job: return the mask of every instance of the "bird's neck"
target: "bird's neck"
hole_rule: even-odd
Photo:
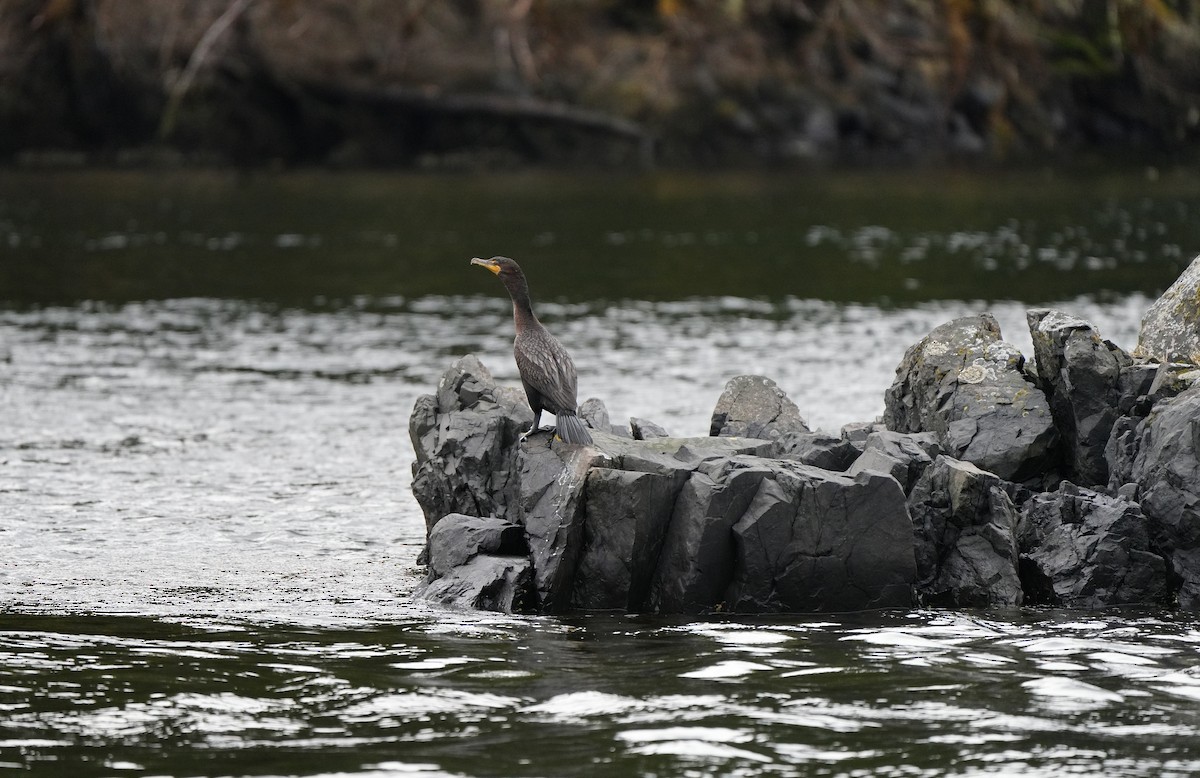
[[[512,278],[510,282],[505,281],[513,303],[513,312],[515,325],[518,332],[530,326],[536,326],[539,322],[533,311],[531,298],[527,282],[523,277]]]

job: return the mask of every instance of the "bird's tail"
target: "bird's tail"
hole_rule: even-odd
[[[579,417],[573,413],[556,414],[557,434],[564,442],[583,445],[591,445],[593,441],[585,425]]]

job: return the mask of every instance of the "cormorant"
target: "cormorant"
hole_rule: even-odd
[[[510,258],[497,256],[490,259],[473,258],[470,264],[483,266],[499,277],[512,298],[515,329],[514,356],[534,419],[530,429],[523,438],[538,431],[542,410],[555,414],[557,421],[557,435],[566,443],[592,445],[592,439],[586,427],[577,415],[577,372],[569,353],[544,327],[533,313],[528,283],[519,265]]]

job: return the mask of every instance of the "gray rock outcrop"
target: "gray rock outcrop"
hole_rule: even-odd
[[[533,417],[521,390],[499,386],[489,372],[472,354],[458,360],[441,376],[435,395],[422,395],[416,402],[409,424],[410,437],[416,457],[413,466],[413,492],[425,516],[428,532],[442,516],[456,513],[478,516],[504,516],[516,499],[517,467],[513,454],[518,437],[532,424]]]
[[[592,447],[566,445],[545,431],[520,440],[532,417],[519,390],[500,388],[474,356],[458,360],[442,376],[435,394],[418,399],[409,425],[416,456],[412,489],[426,515],[428,578],[418,594],[435,602],[479,608],[557,613],[577,609],[673,613],[812,612],[931,604],[966,607],[1042,604],[1080,608],[1165,602],[1200,611],[1200,369],[1184,361],[1158,363],[1124,353],[1086,322],[1063,312],[1041,309],[1027,313],[1038,369],[1029,370],[989,315],[962,318],[940,326],[907,351],[887,392],[882,421],[846,425],[838,436],[809,431],[794,403],[770,379],[744,375],[730,381],[714,409],[710,436],[678,438],[635,418],[632,429],[614,428],[602,401],[588,400],[582,413],[594,430]],[[1174,296],[1175,314],[1186,325],[1188,300]]]
[[[967,461],[1002,478],[1017,481],[1040,476],[1053,467],[1057,453],[1057,434],[1045,395],[1025,377],[1024,358],[1016,348],[1001,339],[1000,328],[992,316],[985,314],[957,319],[940,326],[907,351],[897,369],[895,383],[886,391],[884,421],[889,430],[900,432],[933,432],[947,455]]]
[[[430,516],[430,580],[420,594],[440,602],[534,608],[545,613],[581,608],[673,612],[727,611],[740,612],[840,610],[910,605],[914,571],[913,540],[902,492],[894,480],[876,472],[849,477],[778,457],[780,442],[739,437],[629,439],[595,430],[593,447],[570,446],[551,441],[548,433],[538,433],[521,444],[509,430],[519,428],[523,415],[503,425],[490,416],[501,404],[454,401],[433,405],[425,399],[417,404],[414,418],[433,407],[449,409],[421,422],[420,429],[461,430],[472,436],[485,426],[508,445],[443,446],[438,470],[428,470],[446,481],[473,480],[472,484],[442,483],[432,494],[472,494],[485,488],[492,474],[454,459],[457,453],[476,463],[475,450],[488,451],[489,460],[505,471],[506,499],[491,502],[496,517],[476,520],[462,515]],[[446,372],[441,385],[453,401],[466,393],[471,399],[502,396],[477,360],[463,359]],[[500,539],[519,527],[524,557],[502,551]],[[435,509],[444,503],[426,500]]]

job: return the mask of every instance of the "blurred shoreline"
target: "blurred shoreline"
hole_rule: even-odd
[[[12,0],[0,8],[0,165],[37,168],[100,165],[153,168],[186,166],[391,168],[477,171],[538,166],[573,169],[724,168],[1122,163],[1179,164],[1194,162],[1200,134],[1200,1],[1049,0],[1033,4],[964,0],[694,0],[480,0],[341,3],[333,0]]]

